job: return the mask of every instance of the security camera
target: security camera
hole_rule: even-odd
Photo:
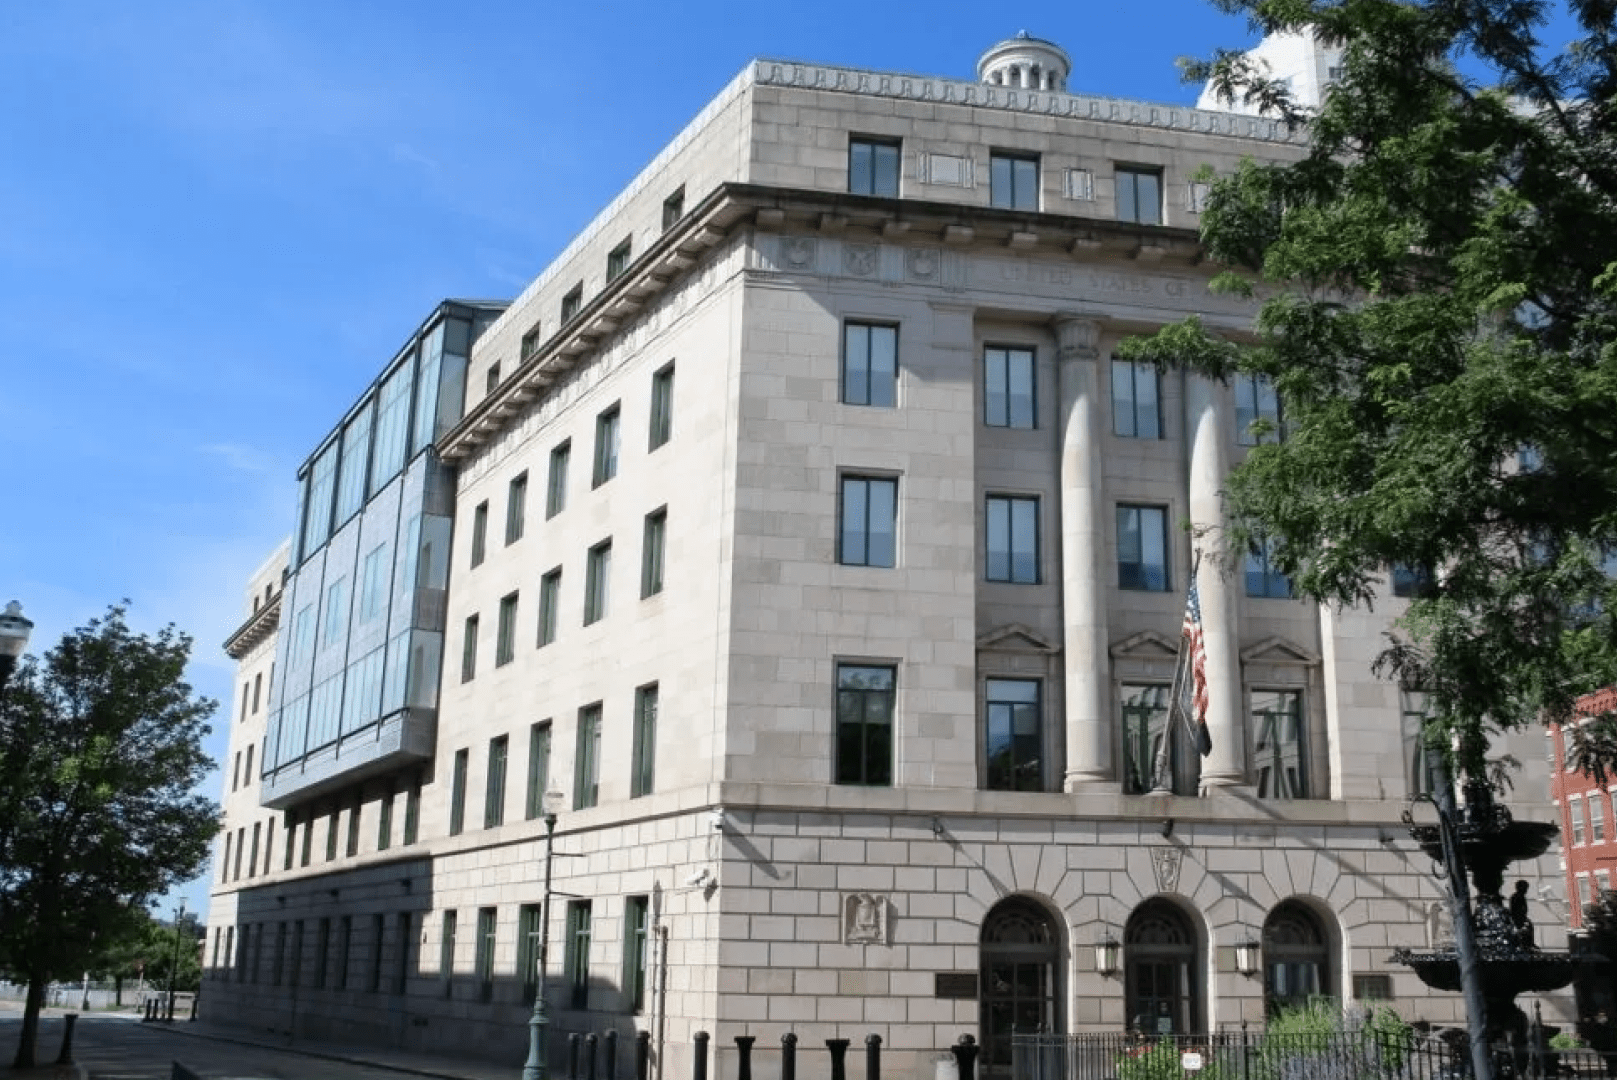
[[[710,874],[710,869],[704,866],[687,876],[684,880],[684,884],[689,887],[700,887],[706,883]]]

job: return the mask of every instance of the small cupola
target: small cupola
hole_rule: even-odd
[[[983,53],[977,64],[978,79],[981,83],[1012,88],[1065,92],[1071,67],[1070,59],[1064,50],[1052,42],[1032,37],[1024,30],[1015,37],[996,44]]]

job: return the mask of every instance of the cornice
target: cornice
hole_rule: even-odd
[[[276,593],[269,602],[259,607],[226,641],[223,646],[225,652],[234,660],[240,660],[275,632],[278,627],[283,591]]]
[[[704,257],[739,229],[754,227],[771,232],[869,238],[904,244],[940,244],[948,248],[1060,257],[1086,262],[1103,256],[1153,266],[1196,266],[1203,258],[1196,230],[1049,213],[1004,210],[909,198],[899,199],[735,183],[723,184],[637,259],[463,417],[437,444],[443,462],[456,466],[490,442],[547,389],[594,352]]]

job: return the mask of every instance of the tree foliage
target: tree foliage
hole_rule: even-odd
[[[1266,296],[1250,338],[1221,338],[1193,319],[1125,344],[1126,354],[1224,379],[1238,371],[1271,379],[1284,404],[1284,438],[1251,450],[1225,487],[1230,553],[1264,536],[1298,595],[1331,604],[1364,605],[1384,595],[1389,567],[1425,568],[1430,574],[1379,659],[1382,673],[1431,694],[1435,746],[1460,733],[1460,766],[1480,776],[1489,732],[1568,715],[1577,696],[1617,680],[1617,587],[1607,572],[1617,541],[1617,55],[1613,0],[1571,0],[1582,37],[1557,53],[1536,38],[1550,8],[1536,0],[1216,0],[1264,31],[1312,34],[1345,50],[1342,76],[1316,115],[1304,116],[1279,85],[1237,53],[1189,66],[1189,73],[1306,128],[1307,152],[1292,164],[1247,163],[1216,183],[1201,229],[1206,251],[1223,268],[1216,287]],[[1584,763],[1617,762],[1617,740]]]
[[[31,1064],[40,993],[51,978],[90,969],[113,941],[136,932],[150,901],[201,870],[218,823],[215,803],[192,793],[210,764],[200,745],[216,703],[196,696],[183,676],[192,641],[170,626],[153,636],[130,631],[122,606],[68,634],[40,660],[24,659],[0,701],[0,959],[30,984],[17,1063]]]

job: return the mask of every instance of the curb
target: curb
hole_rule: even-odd
[[[188,1037],[281,1052],[286,1052],[316,1059],[431,1078],[435,1080],[477,1080],[465,1073],[452,1073],[383,1062],[372,1059],[345,1054],[315,1050],[293,1045],[286,1045],[207,1031],[188,1030],[176,1024],[166,1029]]]

